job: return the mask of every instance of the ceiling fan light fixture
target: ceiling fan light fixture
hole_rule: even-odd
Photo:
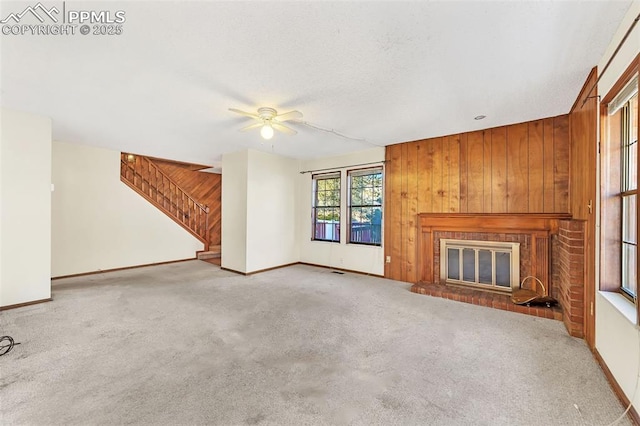
[[[273,136],[274,135],[274,131],[270,124],[269,123],[265,123],[262,127],[260,132],[262,137],[266,140],[270,140]]]
[[[229,110],[238,114],[249,117],[257,121],[240,129],[240,131],[247,131],[260,128],[260,132],[263,139],[267,140],[271,139],[276,131],[289,135],[296,135],[297,131],[287,126],[285,122],[291,121],[300,123],[303,116],[301,112],[294,110],[279,115],[275,109],[267,107],[262,107],[257,110],[257,114],[243,111],[233,108],[229,108]]]

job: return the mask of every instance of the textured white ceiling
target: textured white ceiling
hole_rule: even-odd
[[[227,110],[232,107],[254,112],[260,106],[273,106],[279,111],[300,110],[308,122],[383,145],[490,127],[567,113],[591,68],[598,62],[631,1],[520,2],[516,1],[433,2],[65,2],[68,9],[126,11],[122,36],[13,36],[1,35],[0,93],[2,106],[52,116],[55,139],[186,161],[212,164],[223,153],[249,147],[298,158],[313,158],[361,150],[371,146],[294,124],[298,136],[277,135],[263,144],[258,132],[239,133],[248,120]],[[0,12],[2,18],[33,3],[2,2]],[[484,121],[473,121],[480,114],[488,116]],[[49,7],[63,2],[44,2]]]

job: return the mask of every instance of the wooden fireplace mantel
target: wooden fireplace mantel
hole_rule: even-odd
[[[540,231],[549,231],[553,234],[557,232],[558,224],[558,220],[564,220],[571,219],[571,214],[555,214],[537,213],[533,214],[499,213],[494,214],[482,213],[477,214],[461,213],[456,214],[436,213],[422,213],[418,215],[418,222],[421,230],[425,229],[448,230],[471,230],[462,232],[509,232],[525,230]]]
[[[420,213],[418,217],[418,236],[417,253],[419,281],[423,283],[436,283],[440,281],[434,278],[434,232],[486,233],[512,233],[528,235],[531,239],[531,254],[530,258],[532,274],[540,279],[548,290],[549,289],[550,277],[550,235],[557,234],[559,221],[571,219],[571,214],[536,213],[532,214],[511,214],[507,213],[489,214],[474,214]]]

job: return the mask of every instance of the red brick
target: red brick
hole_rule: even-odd
[[[569,289],[569,293],[571,297],[578,298],[578,297],[582,298],[584,294],[584,287],[582,286],[574,286]]]

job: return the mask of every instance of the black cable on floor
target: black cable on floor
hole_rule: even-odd
[[[0,337],[0,356],[4,355],[11,351],[15,345],[19,345],[21,343],[17,343],[13,341],[15,340],[10,336],[4,336]],[[4,344],[2,343],[6,341],[9,343]]]

